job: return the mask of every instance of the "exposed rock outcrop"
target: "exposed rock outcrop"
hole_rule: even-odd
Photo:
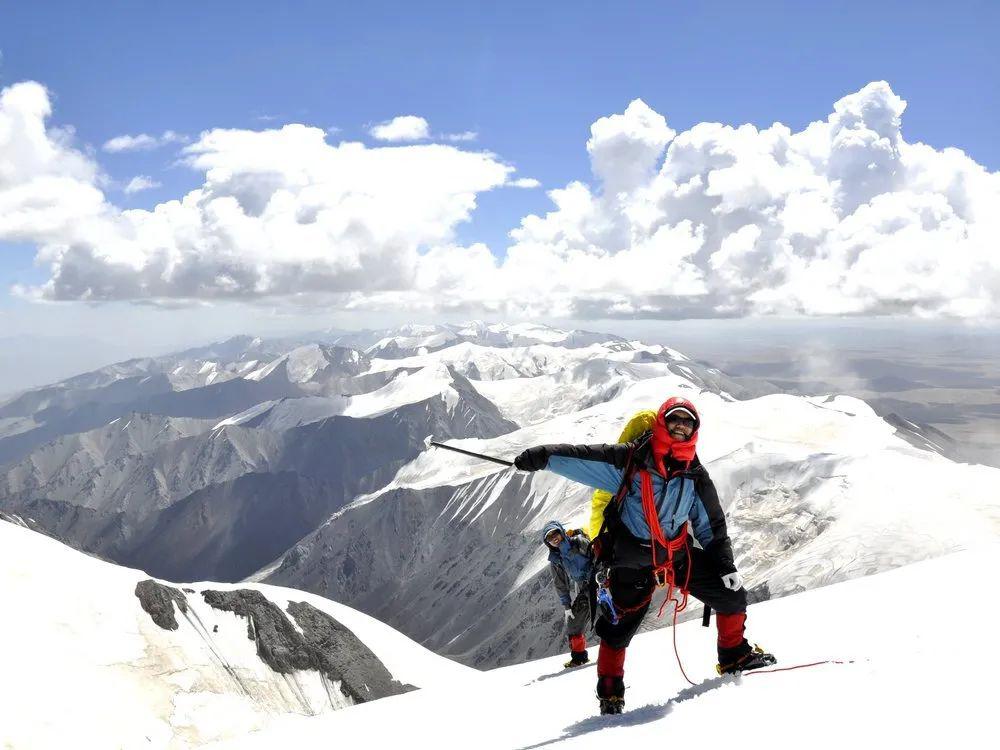
[[[257,590],[240,589],[232,591],[207,590],[202,592],[205,601],[214,608],[234,613],[247,619],[247,637],[254,641],[260,658],[276,672],[286,674],[303,670],[316,670],[340,687],[341,691],[355,702],[363,702],[410,691],[416,688],[398,682],[369,648],[348,629],[329,615],[304,602],[289,604],[288,611],[295,620],[295,625],[282,610]]]

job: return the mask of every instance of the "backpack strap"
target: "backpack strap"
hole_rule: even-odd
[[[647,431],[633,442],[627,457],[621,483],[618,490],[613,498],[614,505],[619,508],[628,494],[630,488],[635,475],[639,468],[635,462],[636,454],[645,449],[651,438],[651,432]]]
[[[617,491],[605,508],[604,513],[604,520],[597,538],[594,542],[596,561],[610,563],[613,550],[613,540],[620,521],[620,508],[628,494],[638,467],[635,459],[637,454],[648,442],[650,433],[647,432],[630,445],[622,475],[622,479]]]

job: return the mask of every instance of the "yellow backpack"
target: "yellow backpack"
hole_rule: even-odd
[[[652,429],[656,416],[656,411],[644,410],[638,412],[632,416],[621,433],[618,442],[627,442],[635,439],[645,432]],[[589,535],[592,540],[597,539],[604,521],[604,514],[606,507],[614,495],[604,490],[595,490],[592,497],[591,513],[590,518]]]

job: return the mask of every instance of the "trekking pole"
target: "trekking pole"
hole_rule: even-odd
[[[429,444],[436,447],[442,448],[480,459],[488,461],[509,467],[513,466],[513,462],[486,455],[473,452],[431,440]]]

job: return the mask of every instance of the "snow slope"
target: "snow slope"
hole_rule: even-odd
[[[491,671],[471,691],[442,686],[316,718],[292,717],[275,722],[268,730],[210,747],[233,749],[321,746],[336,737],[338,744],[374,747],[497,748],[612,748],[734,746],[745,748],[985,747],[991,743],[996,693],[992,671],[988,668],[989,630],[1000,616],[998,597],[986,595],[988,575],[1000,565],[1000,545],[993,544],[865,578],[752,606],[748,634],[776,653],[780,668],[826,660],[851,662],[741,677],[717,677],[714,672],[714,627],[705,630],[695,621],[677,627],[678,650],[693,687],[686,683],[675,662],[669,629],[642,634],[631,645],[626,663],[626,712],[618,717],[600,717],[593,696],[596,673],[592,666],[568,672],[561,670],[561,656]],[[943,602],[975,604],[972,608],[938,605]]]
[[[187,613],[170,604],[178,629],[163,629],[142,607],[134,590],[145,574],[88,557],[49,538],[12,523],[0,522],[0,592],[4,593],[0,635],[3,651],[0,692],[0,748],[185,748],[264,727],[277,717],[288,714],[320,714],[349,706],[353,701],[319,671],[307,670],[278,674],[261,658],[248,634],[247,619],[211,606],[200,595],[203,590],[230,592],[239,589],[258,591],[284,612],[290,602],[305,602],[333,618],[358,636],[397,681],[417,686],[455,685],[480,674],[437,656],[387,626],[355,610],[307,593],[260,585],[192,584],[185,587]]]

